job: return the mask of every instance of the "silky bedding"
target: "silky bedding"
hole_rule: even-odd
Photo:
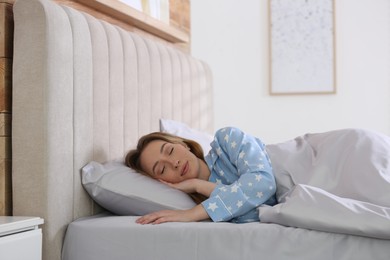
[[[356,235],[384,239],[390,239],[390,137],[375,132],[359,129],[346,129],[316,134],[308,134],[284,143],[266,146],[271,159],[277,183],[277,196],[279,204],[273,207],[259,207],[260,220],[263,222],[276,223],[283,225],[337,233]]]
[[[345,129],[330,132],[304,135],[283,143],[266,145],[266,149],[271,159],[277,183],[277,206],[259,206],[260,222],[236,224],[226,222],[216,223],[209,221],[190,223],[166,223],[158,225],[142,225],[135,223],[137,216],[122,216],[107,214],[77,220],[69,225],[63,248],[63,259],[184,259],[259,259],[259,255],[271,259],[388,259],[390,252],[390,137],[362,129]],[[143,186],[145,191],[153,192],[147,186]],[[138,198],[145,196],[138,192]],[[136,185],[147,185],[140,182]]]

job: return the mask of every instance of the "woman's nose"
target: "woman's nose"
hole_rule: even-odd
[[[173,166],[174,164],[174,168],[177,169],[179,167],[180,161],[179,160],[175,160]]]

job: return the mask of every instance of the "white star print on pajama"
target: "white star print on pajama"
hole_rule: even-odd
[[[227,127],[217,131],[214,140],[211,144],[212,148],[209,153],[205,158],[211,173],[209,180],[210,181],[218,184],[209,198],[202,203],[203,206],[213,221],[228,221],[239,223],[259,221],[257,207],[263,204],[273,205],[276,204],[275,194],[276,188],[275,179],[272,172],[271,164],[263,143],[256,137],[246,134],[237,128]]]

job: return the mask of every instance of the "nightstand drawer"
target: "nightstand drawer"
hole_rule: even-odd
[[[37,229],[14,234],[0,237],[0,259],[15,260],[41,260],[42,256],[41,257],[42,239],[42,234],[41,229]]]
[[[42,231],[39,227],[39,225],[43,224],[43,219],[36,217],[8,216],[0,216],[0,259],[9,260],[42,260]]]

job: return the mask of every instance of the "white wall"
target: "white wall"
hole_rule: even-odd
[[[355,127],[368,128],[390,134],[390,0],[336,0],[336,8],[337,94],[333,95],[287,96],[270,96],[268,92],[269,55],[268,48],[268,0],[191,0],[191,49],[192,55],[206,61],[213,71],[215,94],[215,129],[230,125],[239,127],[262,138],[267,143],[283,141],[307,132],[320,132],[338,128]]]

